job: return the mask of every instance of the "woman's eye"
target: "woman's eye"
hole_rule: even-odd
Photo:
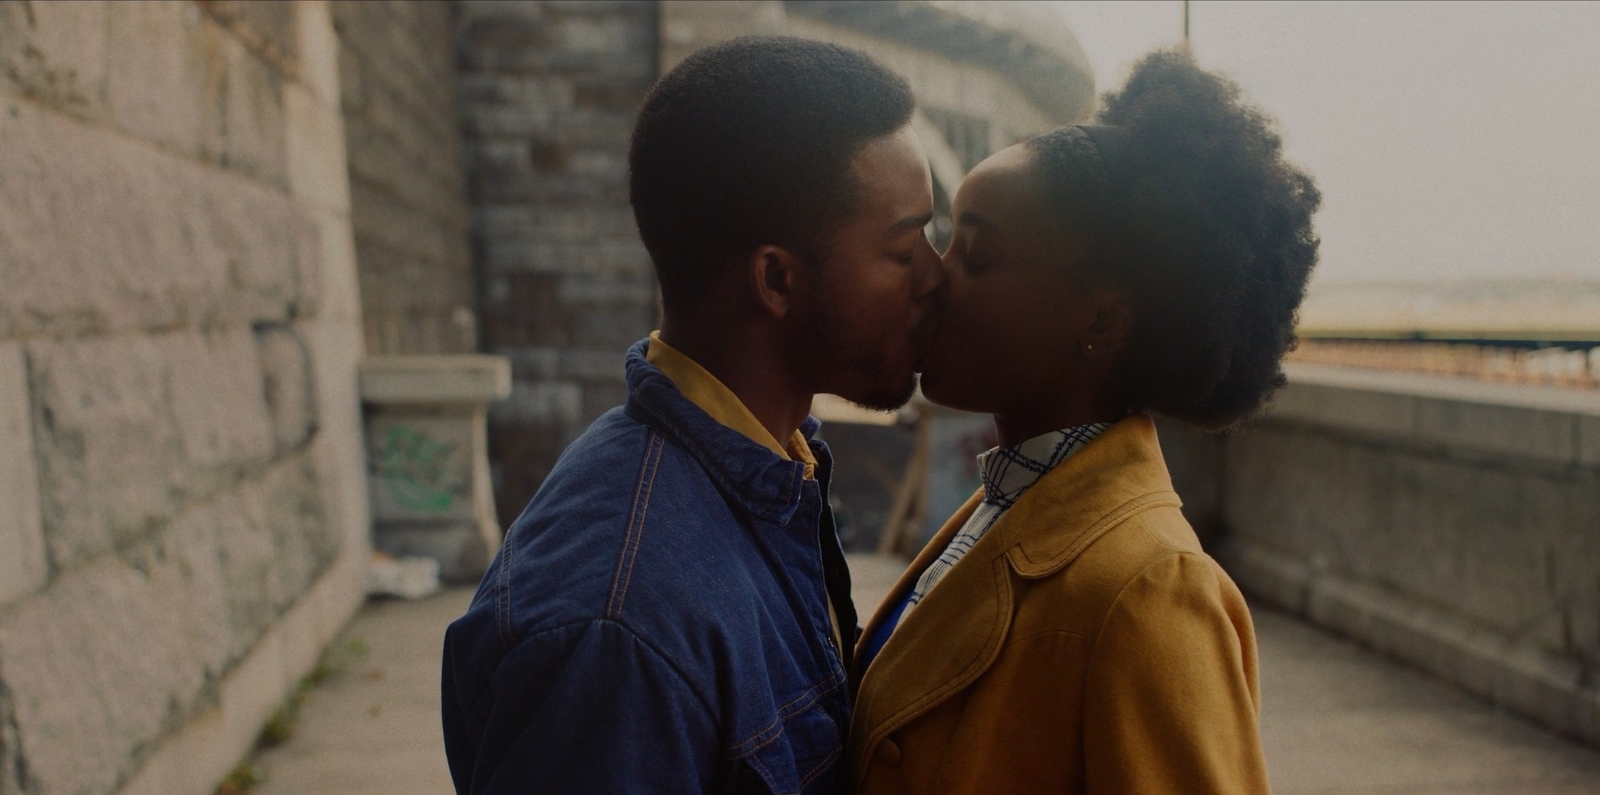
[[[914,259],[916,251],[913,249],[895,256],[902,264],[910,264]]]

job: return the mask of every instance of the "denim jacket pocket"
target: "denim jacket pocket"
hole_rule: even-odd
[[[842,748],[840,730],[836,721],[819,701],[783,719],[780,731],[762,742],[739,760],[739,794],[758,793],[762,795],[796,795],[800,793],[828,791]]]

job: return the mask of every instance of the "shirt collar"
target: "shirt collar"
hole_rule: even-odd
[[[783,459],[798,461],[805,466],[804,477],[814,479],[817,461],[804,435],[797,430],[793,432],[785,445],[780,445],[777,439],[760,422],[734,392],[702,366],[661,339],[659,331],[653,331],[649,337],[646,359],[668,377],[685,397],[717,422],[764,446]]]
[[[767,521],[787,525],[800,510],[806,490],[803,464],[774,454],[765,446],[718,422],[687,398],[661,369],[646,360],[647,337],[630,348],[625,358],[629,394],[623,410],[634,419],[665,433],[689,454],[733,504]],[[815,481],[826,494],[832,462],[825,443],[814,437],[821,423],[809,416],[799,428],[818,462]]]
[[[1045,433],[1008,448],[994,448],[978,456],[978,465],[984,491],[984,502],[996,505],[1003,509],[1008,508],[1043,475],[1089,443],[1110,427],[1111,423],[1091,423]]]

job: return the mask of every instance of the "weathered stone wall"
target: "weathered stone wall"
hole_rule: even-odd
[[[657,321],[654,281],[648,256],[638,239],[628,199],[627,148],[636,108],[656,75],[657,5],[651,2],[552,2],[499,3],[470,1],[458,4],[459,97],[480,295],[481,348],[511,358],[514,381],[512,397],[492,408],[489,433],[501,522],[514,519],[541,482],[561,450],[603,411],[624,401],[623,356],[628,345],[646,335]]]
[[[284,2],[0,2],[0,793],[206,793],[252,742],[263,720],[358,603],[367,525],[354,379],[361,347],[338,103],[337,45],[324,4]]]
[[[470,353],[476,350],[475,290],[468,244],[469,222],[461,164],[461,142],[456,105],[456,68],[450,3],[421,0],[342,0],[331,4],[340,41],[340,81],[350,172],[352,222],[355,235],[367,353],[372,354]]]
[[[1600,742],[1600,496],[1600,393],[1300,364],[1290,370],[1291,383],[1266,420],[1220,439],[1163,427],[1163,445],[1185,506],[1240,584],[1253,595],[1384,650],[1568,733]]]

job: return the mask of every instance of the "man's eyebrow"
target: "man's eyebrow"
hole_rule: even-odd
[[[902,219],[894,223],[889,230],[891,234],[896,234],[914,229],[921,229],[931,222],[933,218],[933,213],[929,212],[918,216],[910,216]]]

